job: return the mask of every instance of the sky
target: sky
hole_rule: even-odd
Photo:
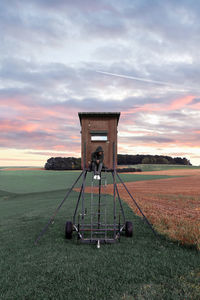
[[[0,166],[43,166],[48,158],[58,156],[66,157],[71,156],[80,157],[80,124],[77,112],[121,112],[118,130],[118,154],[153,154],[186,157],[194,165],[200,165],[200,50],[200,1],[192,0],[169,0],[163,1],[151,0],[27,0],[0,0]]]

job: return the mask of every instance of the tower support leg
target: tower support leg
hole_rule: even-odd
[[[38,236],[35,241],[35,245],[37,245],[38,242],[45,233],[50,225],[54,222],[53,221],[55,218],[58,212],[66,200],[77,183],[84,173],[84,171],[82,171],[80,175],[78,177],[74,183],[68,191],[66,195],[60,204],[57,208],[52,216],[49,220],[48,222],[42,230]]]
[[[138,209],[142,215],[145,221],[152,231],[157,238],[157,234],[150,223],[147,218],[144,214],[134,198],[132,196],[127,187],[121,178],[118,173],[117,174],[116,172],[117,176],[127,192],[131,198]]]

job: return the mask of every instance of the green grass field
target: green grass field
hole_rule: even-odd
[[[78,243],[75,233],[72,240],[65,240],[64,235],[65,222],[70,219],[73,214],[78,193],[73,192],[63,206],[54,222],[37,246],[33,245],[35,239],[54,211],[77,176],[80,172],[10,171],[0,171],[0,288],[0,299],[91,299],[124,299],[128,300],[143,299],[199,299],[200,290],[198,285],[200,272],[199,268],[200,262],[199,254],[194,248],[184,247],[161,236],[157,240],[141,218],[135,216],[127,205],[123,203],[127,219],[134,223],[134,234],[132,238],[122,237],[120,243],[112,245],[103,245],[98,250],[95,245],[83,245]],[[152,179],[151,175],[139,175],[123,174],[124,181],[145,180]],[[112,210],[112,198],[108,195],[108,205]],[[86,195],[86,207],[89,203],[89,195]],[[155,181],[160,177],[154,177]]]
[[[25,193],[36,192],[53,191],[58,190],[65,189],[72,185],[76,178],[80,173],[80,171],[27,171],[22,170],[18,171],[0,171],[0,190],[17,193]],[[136,181],[157,179],[168,178],[173,176],[161,175],[145,175],[141,174],[121,174],[122,179],[127,182]],[[112,178],[111,174],[108,174],[108,183],[112,183]],[[90,181],[90,176],[88,176],[87,185],[89,185]]]
[[[160,164],[138,164],[136,165],[128,165],[127,167],[139,168],[140,169],[143,171],[158,171],[165,170],[182,169],[200,169],[200,166],[196,166],[180,165],[176,165]]]

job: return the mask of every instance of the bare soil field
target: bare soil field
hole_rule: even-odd
[[[144,181],[128,182],[126,184],[132,195],[142,209],[143,212],[157,231],[168,236],[173,240],[178,240],[181,244],[196,245],[199,250],[200,248],[200,169],[195,169],[193,170],[172,170],[148,172],[142,172],[142,174],[160,175],[183,176],[183,177]],[[139,211],[121,184],[118,184],[118,186],[121,198],[126,201],[136,214],[140,215]],[[113,186],[108,184],[107,193],[112,194],[113,192]]]

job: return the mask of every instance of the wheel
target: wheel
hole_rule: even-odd
[[[72,238],[73,226],[73,225],[71,221],[67,221],[65,227],[65,238],[67,239],[71,239]]]
[[[126,221],[125,226],[125,233],[126,237],[132,237],[133,233],[133,226],[132,222],[128,221]]]

